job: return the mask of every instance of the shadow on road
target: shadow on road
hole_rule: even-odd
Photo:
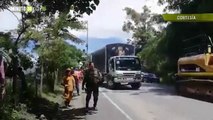
[[[43,115],[49,120],[49,119],[51,120],[56,117],[56,116],[58,109],[59,105],[58,104],[47,100],[43,98],[34,98],[30,104],[28,105],[30,109],[29,112],[35,114],[38,118],[42,115]]]
[[[140,90],[138,89],[134,89],[129,85],[122,85],[117,88],[114,90]]]
[[[86,112],[85,113],[85,108],[73,108],[75,109],[60,110],[57,115],[56,118],[58,120],[85,120]]]
[[[154,93],[158,95],[176,95],[175,91],[171,89],[161,88],[151,88],[153,89],[149,89],[148,91]]]
[[[86,115],[90,115],[97,114],[97,111],[92,110],[92,107],[89,107],[89,111],[86,112]]]
[[[118,86],[114,89],[112,89],[116,91],[117,90],[135,90],[137,89],[133,89],[130,85],[121,85],[119,86]],[[106,83],[105,83],[100,86],[107,89],[110,89],[108,88]],[[107,91],[106,90],[106,92],[107,92]]]
[[[29,104],[29,108],[32,108],[28,111],[31,113],[35,114],[37,117],[39,119],[41,115],[46,116],[44,117],[48,120],[79,120],[84,120],[86,114],[84,108],[76,108],[72,109],[64,108],[59,108],[59,104],[57,103],[52,102],[47,100],[43,98],[37,98],[33,100],[31,104]]]
[[[141,85],[142,83],[142,87],[153,87],[166,86],[158,83],[148,83],[142,82]]]
[[[172,86],[164,85],[156,83],[142,83],[142,85],[139,90],[134,89],[129,85],[122,85],[113,90],[114,93],[130,93],[130,95],[135,95],[146,94],[151,93],[149,94],[164,95],[176,95],[175,88]],[[106,84],[103,84],[101,87],[108,89]],[[110,92],[106,90],[104,91],[101,92]]]
[[[173,86],[169,86],[158,84],[149,83],[147,84],[148,83],[143,83],[141,89],[140,87],[140,91],[138,92],[131,93],[131,95],[136,95],[145,94],[149,93],[159,95],[176,95],[176,94],[175,90]]]

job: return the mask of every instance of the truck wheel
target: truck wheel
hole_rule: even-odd
[[[108,80],[107,83],[108,88],[111,89],[115,89],[115,84],[113,80]]]
[[[141,87],[141,83],[134,83],[130,85],[132,86],[131,87],[134,89],[139,89]]]

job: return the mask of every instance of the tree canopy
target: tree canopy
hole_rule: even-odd
[[[133,40],[132,44],[141,45],[144,47],[139,51],[139,55],[147,69],[158,74],[162,77],[164,81],[171,81],[171,75],[177,72],[177,60],[185,54],[184,49],[184,40],[192,38],[203,35],[204,37],[199,37],[200,41],[206,36],[213,38],[213,23],[209,22],[204,23],[198,22],[167,22],[167,25],[165,29],[161,29],[157,32],[153,29],[153,25],[162,22],[162,18],[158,15],[154,15],[145,7],[143,7],[143,11],[141,14],[133,9],[129,8],[125,8],[127,19],[124,25],[123,30],[129,32],[130,30],[133,34]],[[201,0],[173,0],[175,1],[167,0],[160,0],[157,2],[161,5],[166,3],[165,12],[170,11],[176,11],[182,13],[213,13],[213,1],[211,0],[199,1]],[[188,47],[192,46],[196,43],[192,41],[186,44]]]
[[[161,19],[158,14],[152,14],[148,7],[143,5],[142,12],[140,13],[131,8],[128,8],[128,7],[124,9],[126,13],[127,17],[126,21],[124,23],[123,27],[123,31],[133,33],[132,40],[130,39],[129,43],[130,43],[136,46],[137,50],[137,51],[141,51],[143,47],[147,42],[158,34],[158,33],[154,27],[155,24],[160,23]]]

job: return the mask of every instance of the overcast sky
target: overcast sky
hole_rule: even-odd
[[[130,35],[122,31],[122,26],[125,20],[126,16],[125,12],[123,9],[126,7],[130,7],[136,10],[137,11],[142,11],[142,7],[145,5],[149,6],[153,13],[162,13],[163,7],[164,6],[158,6],[157,3],[158,0],[101,0],[100,4],[99,5],[94,13],[89,16],[85,15],[83,19],[84,20],[88,20],[89,24],[89,36],[91,37],[102,38],[111,37],[115,37],[123,39],[126,39],[131,36]],[[77,36],[81,35],[85,36],[87,34],[84,32],[74,32]]]
[[[82,20],[87,20],[89,23],[89,38],[90,40],[94,38],[97,40],[100,38],[100,40],[111,38],[117,38],[117,39],[126,41],[126,39],[131,38],[131,35],[126,33],[122,31],[122,26],[126,16],[125,13],[124,8],[126,7],[130,7],[134,9],[139,12],[141,12],[144,5],[146,5],[150,8],[153,13],[162,13],[163,7],[164,6],[158,6],[157,3],[158,0],[100,0],[100,3],[94,13],[89,16],[85,15],[84,16]],[[6,11],[0,12],[0,31],[10,30],[13,29],[17,28],[18,22],[18,20],[9,12],[5,10]],[[80,31],[82,32],[76,31],[72,31],[72,33],[81,38],[85,38],[86,36],[86,31]],[[20,16],[17,12],[16,14],[20,19]]]

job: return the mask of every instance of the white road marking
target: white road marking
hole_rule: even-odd
[[[100,86],[99,91],[102,92],[112,92],[112,90],[104,88],[101,88]]]
[[[112,105],[113,104],[125,117],[129,120],[134,120],[125,112],[123,111],[125,110],[123,110],[114,102],[112,100],[109,96],[104,93],[102,93],[106,99],[108,99]]]

